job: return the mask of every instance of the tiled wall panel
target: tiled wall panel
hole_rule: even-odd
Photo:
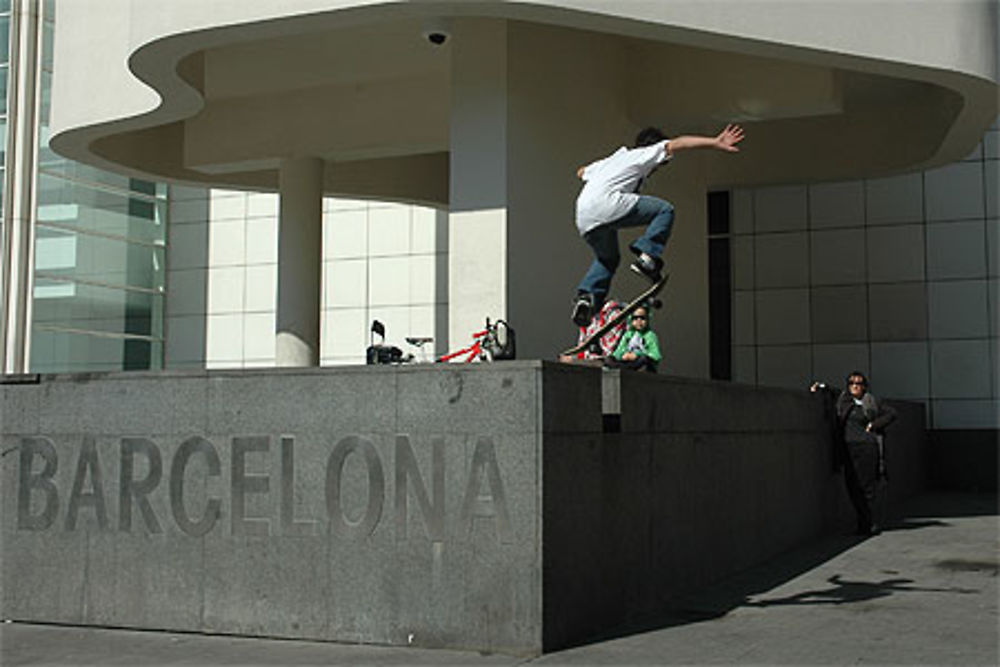
[[[389,203],[328,199],[324,201],[321,306],[321,364],[363,364],[373,318],[381,320],[386,328],[386,342],[406,349],[405,336],[438,336],[447,329],[445,318],[447,299],[447,231],[444,217],[435,210]],[[275,194],[211,191],[209,211],[202,233],[207,235],[208,263],[203,311],[206,322],[205,363],[208,367],[260,367],[274,364],[279,200]],[[179,295],[177,316],[198,310],[196,304]],[[181,247],[207,247],[193,230]],[[437,353],[443,352],[447,340],[436,340]],[[195,280],[178,272],[178,282]]]
[[[731,192],[732,360],[734,381],[806,387],[805,376],[841,385],[845,374],[854,368],[870,374],[876,394],[919,401],[927,404],[932,426],[939,428],[998,428],[1000,419],[1000,218],[997,205],[1000,179],[1000,132],[996,123],[985,134],[981,143],[959,162],[928,171],[860,181],[779,186]]]
[[[859,181],[814,185],[809,187],[809,226],[814,229],[850,227],[859,227],[864,225],[865,213],[864,184]]]
[[[810,297],[812,336],[812,342],[816,343],[862,341],[866,341],[869,337],[867,315],[867,289],[863,284],[839,287],[817,287],[812,290]]]
[[[910,224],[885,227],[874,227],[867,230],[867,250],[868,280],[875,283],[922,280],[926,277],[924,267],[925,261],[924,224]]]
[[[756,233],[796,230],[806,229],[808,216],[807,188],[803,186],[782,186],[778,187],[763,188],[756,191],[754,197],[754,211],[755,229]]]
[[[812,285],[830,285],[861,284],[866,280],[865,230],[859,229],[842,229],[812,232],[810,240],[810,251],[809,255],[811,279]]]
[[[929,280],[939,280],[977,278],[985,277],[987,270],[987,250],[985,222],[981,220],[973,221],[929,224],[927,228],[927,276]]]
[[[928,322],[927,309],[927,286],[923,281],[909,283],[891,283],[870,285],[868,290],[869,298],[869,321],[870,341],[880,341],[918,340],[926,338]]]
[[[756,292],[756,343],[763,345],[798,343],[809,343],[810,336],[809,289],[777,289],[775,290],[761,290]]]
[[[929,334],[932,339],[973,338],[984,338],[988,336],[987,285],[985,279],[975,281],[953,281],[928,283]]]
[[[923,221],[923,186],[922,175],[918,173],[865,181],[866,201],[866,225],[881,225]]]
[[[756,236],[755,253],[755,283],[757,288],[781,288],[806,286],[809,281],[808,248],[808,236],[805,232],[796,233],[763,234]]]

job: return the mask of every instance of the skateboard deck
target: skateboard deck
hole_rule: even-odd
[[[645,302],[653,298],[663,289],[669,278],[669,272],[658,281],[652,284],[624,307],[620,312],[576,345],[563,351],[560,355],[574,355],[585,349],[595,340],[599,339],[623,321]]]

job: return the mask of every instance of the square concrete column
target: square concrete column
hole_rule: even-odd
[[[278,246],[278,267],[276,333],[276,366],[318,366],[320,349],[320,296],[322,245],[322,195],[324,163],[320,158],[304,157],[283,160],[280,167],[280,200]]]
[[[469,19],[456,22],[452,58],[452,91],[450,137],[449,300],[449,341],[456,345],[469,339],[470,333],[481,328],[486,317],[493,319],[507,317],[507,253],[506,238],[507,216],[507,22]]]
[[[574,342],[577,333],[569,318],[570,300],[591,259],[587,245],[579,238],[574,221],[574,202],[580,183],[575,168],[616,148],[632,130],[624,116],[625,96],[621,49],[615,41],[581,32],[515,22],[465,19],[454,23],[450,133],[449,339],[457,344],[487,318],[505,317],[518,332],[518,355],[523,358],[554,358],[559,350]]]
[[[463,20],[454,22],[450,143],[449,333],[452,344],[465,340],[488,317],[504,317],[518,333],[518,357],[550,359],[576,341],[577,330],[570,320],[570,304],[578,283],[594,257],[575,226],[575,200],[581,186],[576,169],[630,144],[641,126],[656,125],[675,135],[688,130],[646,106],[633,104],[635,79],[629,66],[634,61],[624,43],[606,35],[532,23],[496,20]],[[679,212],[667,253],[673,277],[664,298],[670,304],[653,325],[671,350],[670,373],[707,376],[707,290],[705,216],[705,155],[689,151],[650,180],[643,192],[673,201]],[[644,281],[628,270],[628,243],[643,231],[637,228],[620,233],[622,262],[612,284],[612,298],[628,301],[645,287]]]

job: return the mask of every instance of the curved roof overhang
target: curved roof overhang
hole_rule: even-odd
[[[735,162],[720,178],[730,185],[859,177],[944,164],[968,155],[997,114],[997,3],[866,3],[863,17],[840,2],[727,1],[623,2],[347,2],[332,0],[236,0],[153,2],[146,0],[102,0],[110,7],[99,13],[81,3],[59,3],[56,25],[89,23],[92,29],[57,32],[51,146],[65,156],[101,167],[157,179],[266,190],[277,189],[277,166],[283,158],[315,154],[326,159],[329,193],[444,204],[448,199],[450,51],[429,46],[420,35],[430,20],[448,16],[459,41],[463,19],[480,18],[544,24],[555,30],[582,31],[617,40],[627,57],[621,76],[635,79],[624,108],[636,126],[664,119],[678,132],[706,131],[731,119],[749,125],[754,141],[753,159]]]

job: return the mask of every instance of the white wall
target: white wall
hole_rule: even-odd
[[[323,305],[321,359],[322,364],[363,363],[372,319],[379,319],[386,327],[386,342],[416,354],[416,350],[404,342],[407,336],[434,337],[434,351],[440,354],[448,350],[447,321],[448,267],[447,214],[431,208],[388,203],[327,199],[324,214]]]
[[[731,206],[733,310],[733,371],[735,380],[773,386],[804,387],[814,378],[842,385],[845,374],[856,368],[870,373],[873,391],[878,395],[919,400],[928,405],[932,425],[938,428],[1000,428],[1000,314],[998,308],[1000,265],[1000,213],[997,206],[1000,183],[1000,130],[995,123],[974,152],[962,161],[933,170],[879,179],[734,191]]]
[[[167,311],[167,367],[245,368],[275,365],[275,334],[278,195],[175,187],[171,211]],[[445,216],[434,209],[381,202],[328,199],[324,200],[321,364],[364,363],[371,319],[380,319],[387,328],[386,341],[408,351],[414,351],[404,340],[406,336],[432,336],[438,354],[447,347],[447,238]]]

